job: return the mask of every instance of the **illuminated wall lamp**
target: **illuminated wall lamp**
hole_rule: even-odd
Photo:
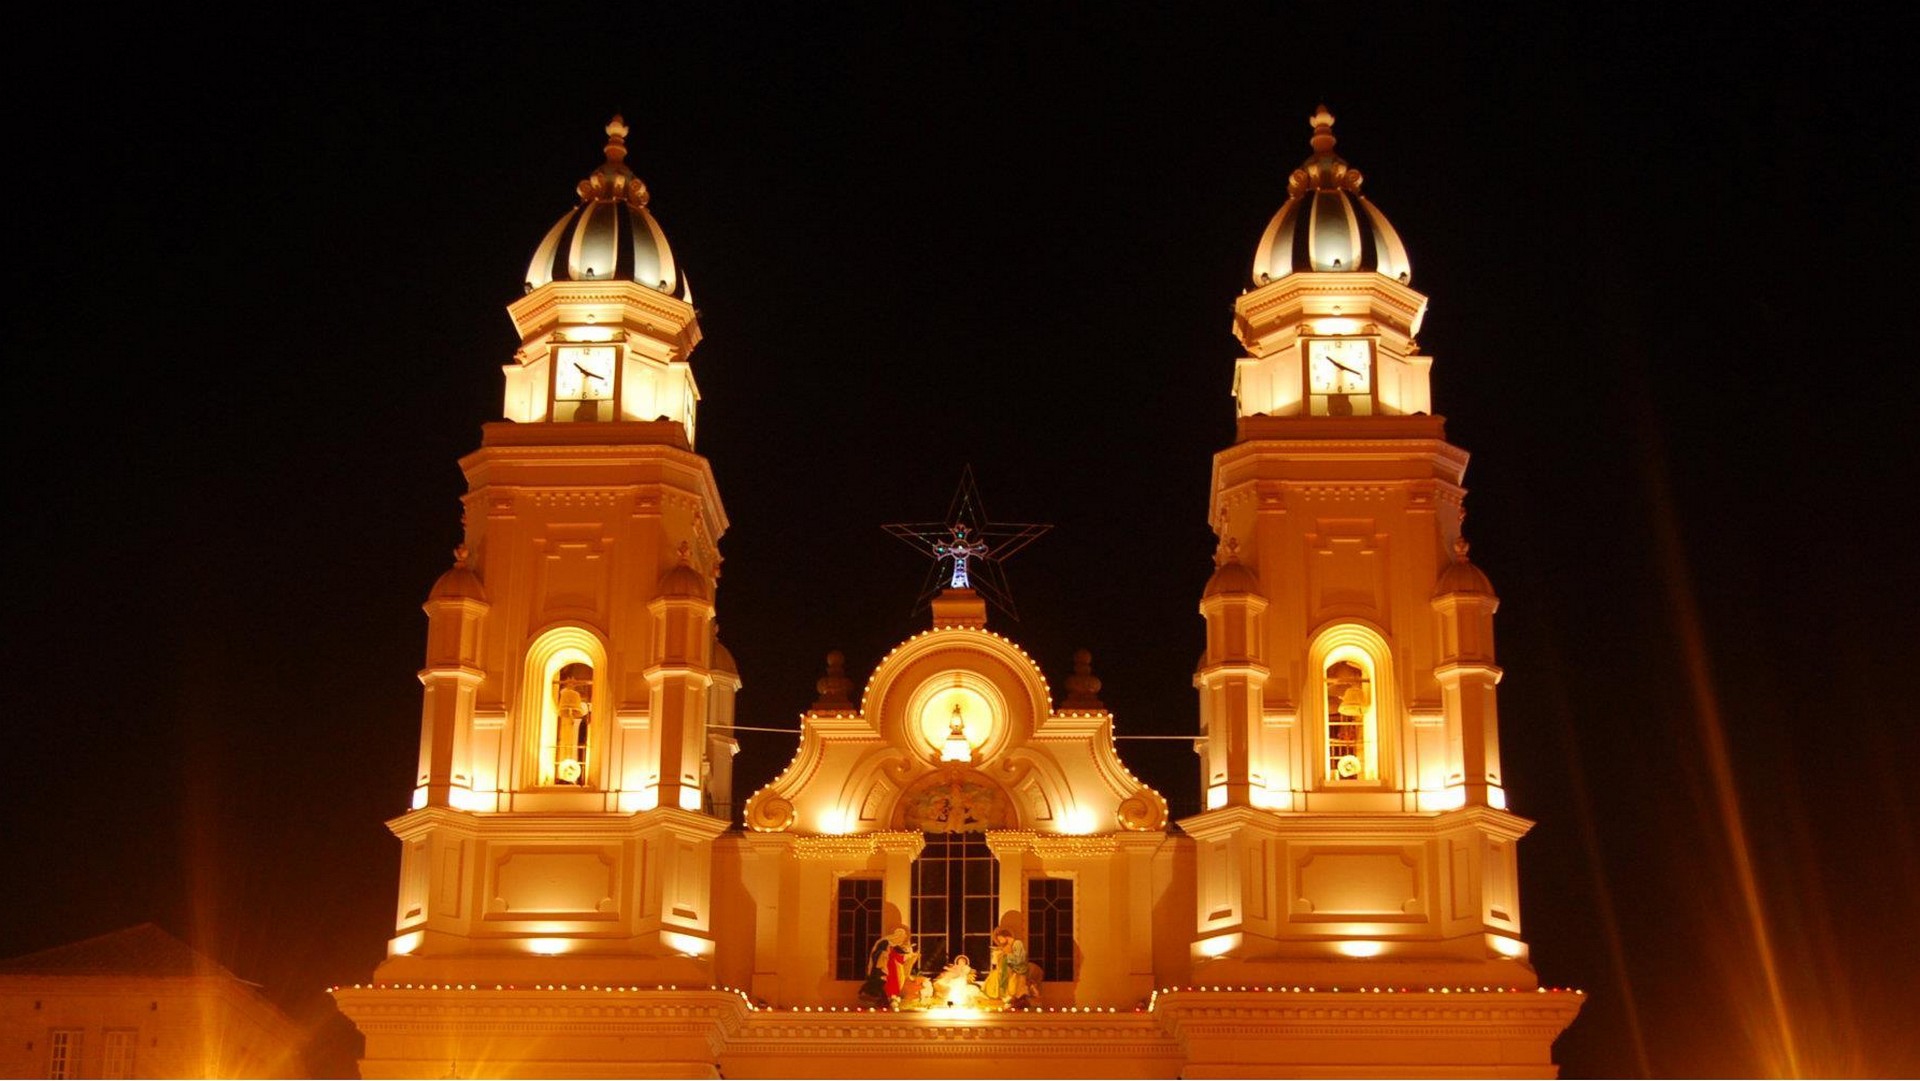
[[[1378,956],[1384,952],[1385,944],[1379,941],[1363,940],[1350,940],[1335,943],[1335,948],[1338,952],[1348,957],[1357,958],[1369,958]]]
[[[570,950],[573,944],[570,940],[562,938],[533,938],[524,940],[524,947],[527,951],[539,956],[554,956],[566,953]]]

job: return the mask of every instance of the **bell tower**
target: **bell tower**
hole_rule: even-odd
[[[726,520],[709,463],[693,451],[698,394],[688,361],[701,336],[686,281],[649,209],[647,188],[625,163],[627,126],[617,117],[606,129],[605,161],[577,186],[579,201],[542,239],[528,268],[525,294],[508,307],[522,342],[506,368],[505,419],[485,425],[481,447],[465,457],[464,542],[427,599],[428,637],[419,765],[410,810],[388,824],[403,844],[396,930],[376,979],[385,982],[707,982],[712,951],[711,845],[730,815],[732,697],[740,681],[716,636],[713,599]]]
[[[1323,106],[1312,119],[1311,155],[1288,178],[1288,197],[1259,240],[1249,288],[1235,302],[1234,331],[1248,353],[1236,366],[1237,439],[1214,457],[1210,513],[1219,541],[1215,571],[1200,602],[1208,643],[1194,680],[1200,696],[1203,813],[1180,824],[1196,839],[1198,924],[1193,950],[1196,982],[1423,983],[1536,987],[1520,932],[1515,845],[1532,824],[1507,811],[1499,753],[1492,618],[1499,602],[1460,534],[1466,453],[1446,441],[1443,418],[1430,415],[1429,360],[1415,341],[1428,299],[1411,287],[1411,265],[1397,231],[1361,191],[1362,175],[1334,152],[1333,117]]]

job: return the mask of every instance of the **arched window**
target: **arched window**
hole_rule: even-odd
[[[603,785],[601,757],[607,744],[608,715],[604,646],[591,631],[575,626],[560,626],[544,632],[529,646],[520,694],[523,783],[539,787],[599,788]]]
[[[1314,636],[1309,646],[1309,662],[1314,680],[1307,698],[1318,746],[1313,750],[1318,759],[1317,780],[1322,788],[1373,787],[1396,782],[1395,756],[1402,735],[1394,726],[1399,723],[1390,651],[1386,638],[1375,628],[1359,622],[1341,622],[1327,626]]]

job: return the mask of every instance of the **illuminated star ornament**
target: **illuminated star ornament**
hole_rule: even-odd
[[[885,524],[882,529],[933,558],[926,582],[916,602],[915,611],[925,607],[930,599],[946,588],[975,590],[1015,620],[1019,617],[1000,564],[1052,528],[1050,524],[992,522],[987,519],[970,467],[966,466],[945,518],[938,522]]]

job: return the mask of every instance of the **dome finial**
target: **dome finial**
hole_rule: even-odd
[[[826,656],[826,671],[816,683],[817,698],[812,709],[819,711],[850,710],[854,707],[849,695],[852,688],[852,680],[846,675],[844,654],[838,650],[832,650]]]
[[[1073,657],[1074,673],[1066,679],[1067,693],[1060,706],[1064,709],[1101,710],[1106,707],[1099,697],[1103,682],[1093,674],[1090,651],[1083,648],[1075,651]]]
[[[1332,130],[1335,119],[1323,102],[1309,121],[1315,131],[1309,143],[1317,155],[1331,154],[1336,143]]]
[[[636,208],[644,208],[648,201],[648,193],[645,185],[624,162],[627,152],[625,140],[630,130],[621,115],[616,114],[604,129],[609,140],[604,147],[605,161],[575,188],[582,201],[611,202],[625,202]]]
[[[616,113],[604,129],[609,138],[605,148],[605,156],[609,162],[622,162],[626,155],[625,138],[630,130],[620,114]]]

